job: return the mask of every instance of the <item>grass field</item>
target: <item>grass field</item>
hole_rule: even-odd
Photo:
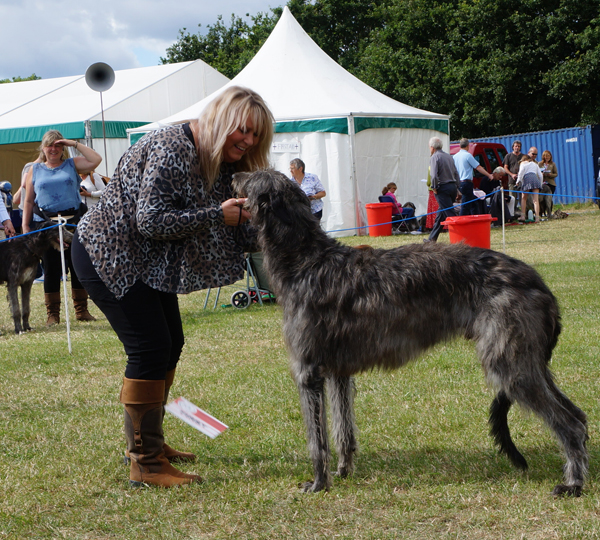
[[[15,337],[6,303],[0,311],[2,385],[0,389],[0,539],[269,539],[273,538],[410,539],[600,539],[599,425],[600,305],[600,212],[591,206],[574,209],[568,219],[506,228],[506,253],[534,265],[560,300],[564,328],[551,364],[559,385],[589,416],[590,474],[581,499],[554,499],[550,491],[561,478],[563,460],[555,440],[538,419],[515,408],[509,416],[515,442],[530,464],[529,473],[518,472],[496,451],[488,434],[487,412],[493,396],[484,383],[472,344],[462,339],[434,349],[418,361],[395,373],[370,372],[357,376],[356,409],[360,447],[354,476],[335,481],[330,493],[302,494],[297,486],[312,477],[296,389],[290,377],[280,328],[281,314],[277,306],[253,306],[245,311],[223,306],[238,287],[224,288],[217,309],[203,310],[205,292],[180,297],[187,342],[171,397],[186,397],[227,424],[230,429],[213,441],[168,414],[164,424],[168,443],[194,452],[199,462],[181,468],[203,475],[205,483],[174,490],[151,489],[133,490],[127,487],[128,472],[123,463],[122,406],[117,402],[125,361],[121,345],[97,308],[90,306],[98,322],[72,324],[73,353],[68,354],[65,324],[46,329],[42,285],[34,285],[32,333]],[[422,237],[400,236],[383,238],[353,237],[342,240],[352,245],[369,243],[382,248],[422,241]],[[491,232],[492,249],[502,250],[502,231]]]

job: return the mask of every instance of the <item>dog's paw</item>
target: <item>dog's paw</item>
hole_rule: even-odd
[[[556,497],[562,497],[567,496],[580,497],[582,493],[582,486],[578,485],[572,486],[562,484],[558,484],[553,490],[552,494]]]
[[[353,471],[353,467],[338,467],[337,471],[333,475],[336,476],[340,478],[346,478],[351,475],[352,475]]]
[[[304,493],[315,493],[323,490],[328,491],[328,486],[323,482],[318,482],[314,481],[312,482],[306,482],[300,485],[301,488]]]

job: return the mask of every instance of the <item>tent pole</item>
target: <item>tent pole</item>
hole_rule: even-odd
[[[358,193],[358,184],[356,174],[355,143],[355,133],[354,118],[351,113],[347,118],[348,122],[348,134],[350,138],[350,151],[351,181],[353,189],[353,196],[355,208],[355,227],[361,227],[364,225],[361,214]],[[356,235],[361,236],[365,235],[365,229],[359,228]]]

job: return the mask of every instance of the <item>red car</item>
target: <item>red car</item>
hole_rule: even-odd
[[[502,165],[504,159],[507,154],[506,148],[501,144],[497,143],[479,142],[474,142],[469,144],[469,153],[471,153],[482,167],[490,173],[496,168]],[[475,188],[479,188],[480,182],[483,177],[478,171],[474,171],[473,183]],[[454,156],[460,149],[459,143],[450,144],[450,154]],[[508,189],[508,176],[505,174],[502,181],[504,189]]]

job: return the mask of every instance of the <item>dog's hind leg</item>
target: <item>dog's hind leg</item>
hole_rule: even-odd
[[[31,291],[33,282],[26,282],[21,285],[21,300],[22,310],[21,308],[22,322],[23,322],[22,327],[23,331],[30,331],[31,327],[29,322],[30,314],[30,305]]]
[[[557,485],[552,493],[557,496],[565,495],[580,496],[588,466],[588,454],[586,448],[587,435],[586,418],[585,414],[568,399],[556,386],[549,371],[546,371],[543,381],[528,385],[521,383],[512,393],[511,397],[542,418],[554,432],[562,445],[566,456],[566,463],[564,467],[564,484]]]
[[[7,296],[13,319],[16,334],[22,333],[23,329],[21,322],[21,313],[18,296],[18,286],[13,283],[8,283],[7,289],[9,294]]]
[[[331,476],[329,470],[329,446],[328,441],[325,396],[325,382],[324,377],[315,373],[319,368],[307,368],[296,381],[299,389],[301,406],[307,429],[308,447],[314,470],[314,481],[303,484],[304,492],[315,492],[329,489],[331,482]]]
[[[500,391],[491,404],[489,421],[490,427],[490,433],[499,449],[500,452],[506,454],[514,466],[520,469],[527,470],[528,466],[527,462],[515,445],[511,437],[508,425],[508,413],[512,405],[512,402],[503,391]]]
[[[353,377],[346,377],[333,376],[328,379],[328,391],[332,417],[332,428],[338,459],[337,474],[341,477],[345,477],[352,473],[354,469],[353,457],[357,449],[356,432],[354,417],[354,399],[355,389]]]

